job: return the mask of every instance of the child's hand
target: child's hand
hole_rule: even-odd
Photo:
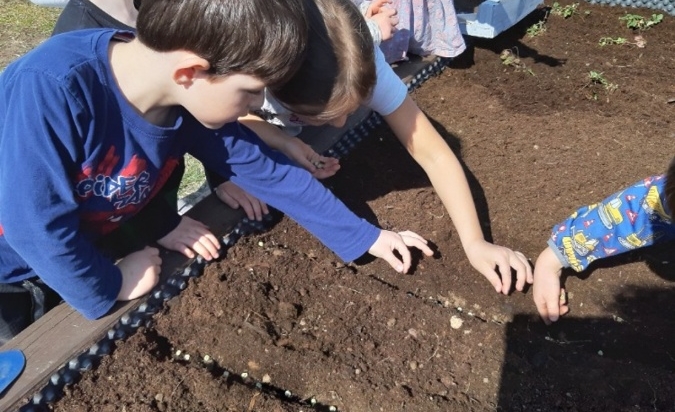
[[[516,272],[516,289],[522,291],[526,282],[533,283],[533,276],[532,269],[527,259],[522,253],[513,251],[505,247],[495,245],[484,240],[480,239],[464,248],[468,258],[473,267],[486,277],[498,293],[500,292],[506,295],[510,292],[512,280],[511,269],[513,268]],[[497,267],[501,276],[495,271],[495,267]]]
[[[368,252],[374,256],[386,260],[398,273],[407,273],[411,264],[411,256],[408,247],[415,247],[423,252],[426,256],[432,256],[433,252],[427,245],[427,241],[416,233],[407,231],[396,233],[389,231],[381,230],[379,237],[371,247]],[[398,252],[402,258],[402,262],[395,256],[394,251]]]
[[[548,246],[539,256],[535,265],[533,291],[533,298],[539,314],[547,325],[558,320],[559,317],[567,313],[569,309],[565,296],[565,292],[560,285],[560,278],[562,265],[552,249]]]
[[[391,5],[391,0],[373,0],[368,7],[366,11],[365,16],[366,18],[370,18],[379,13],[380,13],[381,9],[386,5]]]
[[[396,9],[391,8],[381,8],[380,12],[369,18],[373,21],[379,26],[380,32],[381,40],[384,41],[392,38],[399,20]]]
[[[117,300],[125,301],[135,299],[149,292],[158,283],[162,261],[157,248],[147,247],[140,251],[129,254],[118,262],[117,265],[122,274],[122,285],[117,297]]]
[[[291,138],[286,138],[282,149],[281,150],[287,157],[295,162],[302,167],[309,171],[315,178],[322,179],[332,176],[340,169],[339,160],[335,158],[321,156],[312,149],[313,148],[295,136]]]
[[[210,231],[207,226],[200,222],[183,215],[178,226],[164,237],[160,239],[156,242],[165,248],[179,252],[190,258],[194,258],[196,252],[208,261],[217,258],[219,255],[220,243]]]
[[[253,220],[261,221],[264,214],[268,214],[269,212],[267,205],[255,197],[249,194],[235,184],[229,181],[220,184],[216,189],[215,192],[218,198],[233,209],[243,208],[246,214],[248,219]]]

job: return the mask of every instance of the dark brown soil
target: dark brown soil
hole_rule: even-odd
[[[137,333],[119,346],[95,371],[87,372],[52,409],[58,411],[294,411],[310,409],[306,402],[314,396],[320,411],[335,405],[339,411],[555,411],[675,411],[675,354],[670,337],[675,329],[675,268],[672,244],[609,260],[580,275],[571,274],[566,280],[572,312],[549,328],[537,317],[530,291],[501,296],[467,262],[452,224],[424,175],[384,126],[345,160],[340,175],[326,183],[357,212],[387,229],[416,231],[434,242],[436,258],[417,257],[412,275],[397,275],[383,261],[365,261],[346,265],[292,221],[284,220],[268,233],[241,239],[222,261],[212,264],[155,318],[155,326]],[[524,30],[544,15],[539,13],[493,41],[477,41],[465,57],[415,92],[414,97],[463,160],[488,237],[535,258],[544,247],[550,228],[579,206],[592,203],[644,177],[662,172],[675,152],[675,103],[666,103],[675,96],[675,18],[665,15],[663,22],[642,33],[631,32],[619,18],[627,12],[651,16],[653,10],[593,6],[582,2],[572,18],[549,15],[544,34],[529,38]],[[631,42],[637,33],[645,37],[646,48],[624,45],[598,46],[600,37],[625,37]],[[612,93],[589,81],[589,71],[599,72],[618,88]],[[519,56],[521,67],[504,65],[499,55],[505,48]],[[255,389],[255,381],[270,380],[263,393]],[[206,355],[215,360],[211,368],[201,366]],[[223,368],[236,373],[222,378]]]

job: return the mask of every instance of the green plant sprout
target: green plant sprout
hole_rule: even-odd
[[[554,2],[550,12],[551,14],[563,17],[565,19],[572,17],[576,13],[580,3],[575,3],[565,6],[561,6],[558,2]]]
[[[640,15],[632,14],[627,14],[619,18],[620,21],[626,21],[627,28],[635,30],[645,31],[658,24],[663,20],[663,14],[652,14],[651,18],[648,19]]]
[[[590,71],[588,75],[589,81],[589,85],[594,85],[592,84],[600,85],[608,92],[614,92],[618,87],[618,85],[611,83],[605,78],[604,73],[596,71]]]
[[[601,46],[614,45],[623,45],[629,42],[626,38],[619,37],[615,38],[607,37],[602,37],[599,41],[599,45]]]
[[[542,34],[546,31],[545,20],[542,20],[538,22],[527,28],[526,32],[529,37],[534,37],[538,36]]]
[[[503,65],[513,67],[518,71],[522,70],[533,76],[536,76],[534,72],[523,63],[520,59],[517,53],[517,48],[515,52],[509,49],[505,49],[500,53],[500,57]]]

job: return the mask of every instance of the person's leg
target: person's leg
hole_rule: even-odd
[[[62,298],[53,290],[36,277],[32,279],[10,284],[0,284],[0,346],[11,339],[50,310],[62,302]]]
[[[32,313],[33,305],[30,292],[20,284],[0,284],[0,346],[4,344],[15,336],[29,325],[32,321]]]

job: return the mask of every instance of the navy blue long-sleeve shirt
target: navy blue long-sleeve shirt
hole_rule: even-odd
[[[224,175],[256,197],[279,209],[298,222],[347,262],[367,252],[379,235],[379,229],[356,216],[306,171],[294,165],[282,155],[268,151],[254,133],[238,123],[231,123],[218,130],[206,129],[180,106],[173,126],[161,127],[149,123],[135,111],[118,88],[109,65],[108,47],[117,32],[113,30],[86,30],[55,36],[7,67],[0,77],[0,283],[16,282],[37,275],[87,318],[97,318],[107,313],[114,303],[121,287],[121,272],[93,246],[93,242],[139,212],[158,191],[182,155],[190,153],[211,169]]]

